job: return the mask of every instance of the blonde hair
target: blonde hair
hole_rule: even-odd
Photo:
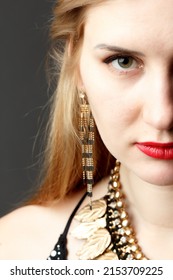
[[[48,201],[62,198],[70,192],[76,191],[83,186],[82,181],[82,160],[81,147],[78,132],[78,127],[80,112],[80,107],[77,89],[78,65],[82,44],[85,20],[87,9],[92,5],[96,5],[104,1],[94,0],[58,0],[54,7],[54,14],[50,30],[50,36],[52,44],[51,52],[50,56],[53,62],[50,66],[55,70],[56,84],[56,88],[52,103],[52,108],[50,116],[47,146],[45,151],[44,170],[44,174],[43,181],[40,188],[31,201],[33,203],[42,204]],[[102,178],[109,174],[114,162],[114,159],[103,144],[96,127],[95,132],[94,157],[94,181],[97,182]],[[69,44],[71,49],[69,55]]]

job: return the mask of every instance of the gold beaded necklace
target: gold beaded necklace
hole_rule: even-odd
[[[138,243],[133,229],[130,223],[128,215],[126,209],[125,205],[125,201],[123,193],[121,189],[121,185],[119,179],[119,174],[120,164],[117,160],[115,168],[111,172],[110,180],[108,188],[107,209],[107,223],[108,229],[112,238],[113,245],[112,250],[117,253],[119,259],[125,259],[130,260],[135,259],[140,260],[147,259],[143,253]]]
[[[135,236],[135,233],[130,223],[128,214],[126,210],[125,201],[125,197],[122,191],[121,185],[119,179],[120,162],[116,161],[116,166],[111,172],[110,178],[108,186],[108,192],[104,198],[97,200],[92,202],[92,209],[91,211],[89,204],[82,209],[75,215],[75,219],[81,223],[72,231],[72,235],[79,239],[86,239],[82,247],[78,252],[79,259],[102,259],[109,260],[107,259],[134,260],[146,260],[147,258],[143,253],[139,245]]]

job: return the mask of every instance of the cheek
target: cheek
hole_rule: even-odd
[[[121,85],[113,79],[107,78],[103,75],[96,71],[89,74],[84,75],[84,85],[93,116],[97,125],[99,130],[103,129],[106,131],[112,128],[115,129],[112,131],[116,132],[116,130],[122,131],[134,121],[136,120],[139,113],[139,106],[140,108],[139,102],[137,102],[133,95],[133,90],[132,92],[127,89]]]
[[[139,110],[135,103],[130,103],[122,98],[112,97],[112,95],[109,99],[109,94],[106,95],[101,88],[99,96],[94,90],[90,91],[88,89],[89,101],[90,105],[96,125],[102,140],[105,145],[109,151],[114,157],[119,159],[129,145],[134,142],[134,138],[138,135],[135,134],[139,131],[140,122],[139,115]]]
[[[119,115],[123,116],[123,118],[127,118],[132,115],[135,111],[135,107],[139,106],[140,101],[136,102],[139,97],[139,85],[135,87],[136,81],[127,77],[124,77],[118,74],[113,73],[106,64],[93,58],[89,55],[85,51],[81,57],[80,66],[80,70],[83,87],[85,88],[88,99],[92,110],[94,115],[101,111],[106,116],[107,114],[112,116],[112,114]]]
[[[102,140],[105,145],[109,151],[115,158],[119,158],[119,154],[123,153],[125,149],[129,143],[133,142],[133,137],[137,129],[134,128],[138,126],[138,120],[137,122],[138,114],[138,110],[133,106],[129,107],[129,102],[120,98],[117,101],[117,98],[109,98],[104,96],[104,92],[100,92],[100,95],[95,98],[96,96],[93,91],[93,95],[90,95],[89,91],[90,100],[89,98],[90,105],[96,125]]]
[[[93,115],[94,116],[96,120],[102,118],[104,115],[104,118],[109,119],[109,117],[113,118],[112,114],[116,113],[115,109],[116,105],[119,101],[117,99],[118,94],[116,93],[120,92],[120,90],[118,85],[113,79],[109,77],[109,75],[105,69],[105,67],[98,63],[94,63],[94,62],[88,59],[84,60],[84,58],[81,62],[81,75],[84,88],[85,88],[88,99]]]
[[[81,59],[81,74],[83,85],[86,91],[93,116],[99,132],[103,141],[111,153],[116,141],[116,145],[121,145],[121,141],[117,141],[120,137],[128,138],[129,129],[136,123],[140,114],[141,106],[139,98],[139,88],[135,88],[133,83],[129,82],[129,79],[125,80],[124,78],[115,76],[114,74],[110,73],[106,66],[100,63],[97,63],[88,58],[89,59]]]

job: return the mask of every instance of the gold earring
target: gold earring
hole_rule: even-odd
[[[87,193],[90,198],[90,209],[92,209],[92,187],[94,183],[93,175],[94,169],[93,151],[94,137],[94,120],[91,112],[90,107],[87,101],[86,95],[82,90],[79,94],[80,100],[80,115],[79,128],[79,132],[82,148],[82,159],[83,177],[83,181],[84,183],[87,187]]]

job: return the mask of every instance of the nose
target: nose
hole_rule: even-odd
[[[157,75],[156,76],[149,79],[147,89],[147,94],[145,91],[145,103],[143,109],[143,118],[146,123],[154,128],[158,130],[171,130],[173,127],[173,79],[167,75],[163,75],[163,72],[161,76]]]

